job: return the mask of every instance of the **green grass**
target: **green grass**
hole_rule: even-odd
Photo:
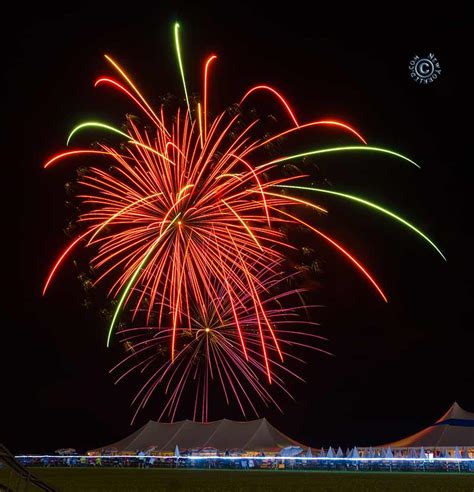
[[[293,492],[308,491],[352,491],[356,492],[369,491],[385,492],[422,491],[436,492],[440,491],[453,492],[459,491],[474,492],[474,474],[432,473],[321,472],[291,471],[256,471],[168,469],[142,469],[32,468],[33,473],[60,491],[125,491],[129,492],[142,491],[191,491],[195,492],[208,491],[239,491],[272,492],[289,491]],[[8,483],[8,474],[0,469],[0,483]]]

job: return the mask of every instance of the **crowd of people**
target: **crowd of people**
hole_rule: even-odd
[[[401,460],[393,459],[367,460],[344,458],[313,459],[308,457],[287,458],[272,456],[265,457],[259,456],[214,457],[196,456],[157,456],[141,454],[134,456],[96,456],[76,455],[18,456],[17,458],[23,465],[31,467],[104,467],[127,468],[198,468],[239,469],[300,469],[313,470],[392,471],[443,471],[474,472],[474,460],[448,460],[440,457],[436,458],[427,457],[426,459]]]

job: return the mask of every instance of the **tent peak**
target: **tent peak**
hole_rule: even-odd
[[[474,420],[474,413],[469,412],[464,409],[455,401],[448,410],[437,422],[438,423],[450,419],[459,419]]]

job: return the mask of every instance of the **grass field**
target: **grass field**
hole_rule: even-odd
[[[289,491],[293,492],[310,491],[401,492],[405,491],[448,492],[474,492],[474,474],[427,473],[423,474],[413,473],[316,472],[290,471],[255,471],[167,469],[127,469],[33,468],[33,473],[61,491],[125,491],[129,492],[142,491],[224,491],[239,491],[272,492]],[[0,469],[0,483],[7,484],[8,474]]]

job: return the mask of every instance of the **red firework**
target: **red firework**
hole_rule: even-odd
[[[193,420],[208,421],[209,394],[216,396],[216,390],[220,389],[227,404],[235,400],[243,415],[247,416],[248,409],[258,416],[258,410],[250,393],[254,394],[266,405],[272,404],[281,410],[268,388],[263,383],[267,368],[260,349],[261,345],[259,321],[253,308],[252,295],[246,290],[237,292],[242,301],[236,310],[232,305],[226,292],[216,283],[215,288],[216,298],[194,306],[190,317],[181,327],[139,328],[128,328],[119,331],[130,353],[110,372],[123,371],[116,383],[132,373],[139,372],[145,376],[145,382],[136,395],[132,403],[136,405],[135,417],[145,406],[154,392],[161,387],[167,399],[159,419],[165,417],[173,421],[183,394],[190,390],[195,394]],[[258,276],[259,286],[257,294],[261,297],[266,316],[285,358],[303,362],[293,351],[297,348],[313,349],[329,354],[313,345],[314,339],[324,339],[312,332],[317,323],[301,318],[301,311],[314,307],[301,304],[301,295],[305,289],[285,289],[286,282],[295,276],[273,270],[262,270]],[[269,348],[267,356],[273,368],[272,375],[274,386],[290,396],[285,384],[285,376],[291,376],[302,381],[300,377],[280,361],[279,354],[272,344],[270,336],[266,335]],[[171,360],[163,349],[172,339],[174,331],[178,334],[175,360]],[[246,351],[241,347],[241,329],[246,335]],[[168,302],[162,299],[162,304],[168,306]],[[182,316],[187,319],[187,312]]]
[[[395,156],[417,166],[413,161],[393,151],[367,145],[360,133],[342,121],[320,120],[301,123],[285,98],[271,86],[259,85],[249,90],[242,99],[238,110],[221,112],[216,118],[208,114],[208,76],[215,54],[204,63],[203,99],[192,109],[187,93],[176,25],[175,31],[178,60],[186,97],[187,109],[170,113],[163,107],[155,111],[122,68],[111,57],[105,56],[126,83],[108,77],[99,77],[94,86],[111,86],[129,97],[151,122],[151,129],[129,116],[124,131],[100,122],[86,122],[73,129],[67,142],[81,129],[96,128],[117,134],[126,141],[117,147],[101,144],[95,149],[75,149],[55,155],[44,166],[49,167],[67,157],[105,157],[107,166],[88,166],[88,172],[79,180],[83,190],[79,196],[86,210],[78,219],[85,230],[68,245],[54,265],[43,288],[45,293],[58,268],[73,249],[82,242],[93,250],[91,265],[98,274],[95,283],[108,279],[110,296],[117,300],[107,339],[108,345],[119,316],[127,305],[132,314],[131,321],[140,313],[146,328],[138,333],[128,330],[136,350],[131,360],[141,353],[145,358],[134,365],[136,369],[150,366],[156,346],[169,343],[169,358],[147,382],[137,396],[140,409],[147,402],[153,388],[160,384],[175,385],[165,410],[174,416],[180,395],[193,371],[200,373],[196,401],[202,397],[202,419],[207,415],[207,391],[212,359],[224,372],[234,365],[264,401],[273,401],[258,378],[264,373],[268,381],[283,387],[281,376],[272,375],[275,368],[282,368],[288,342],[277,327],[279,317],[288,315],[287,311],[267,308],[274,300],[267,292],[289,251],[294,248],[281,226],[302,225],[337,250],[359,270],[386,302],[386,296],[371,274],[346,248],[318,228],[299,217],[298,210],[305,206],[320,215],[327,211],[317,204],[288,194],[290,188],[328,193],[356,201],[387,215],[415,231],[441,253],[431,240],[407,221],[378,205],[348,194],[298,186],[298,180],[306,176],[281,177],[280,164],[307,156],[350,151],[380,153]],[[261,150],[278,139],[306,128],[314,128],[328,126],[348,134],[358,145],[316,149],[262,161]],[[288,115],[291,126],[267,138],[259,138],[256,131],[259,120],[245,122],[241,108],[247,99],[262,91],[274,97]],[[240,383],[233,371],[219,376],[224,391],[227,383],[243,410],[237,389]],[[218,324],[218,329],[210,327],[210,317]],[[197,353],[206,363],[196,365]]]

